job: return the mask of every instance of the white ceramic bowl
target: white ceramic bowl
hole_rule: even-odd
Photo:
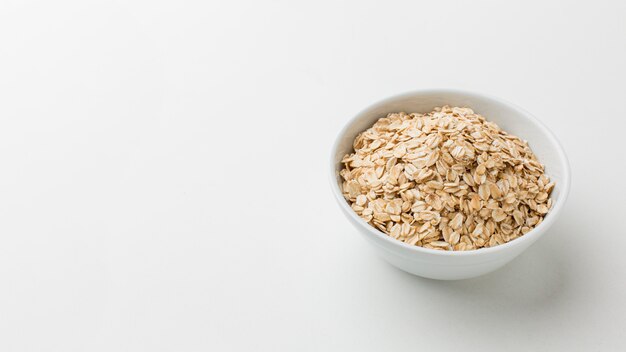
[[[419,276],[436,279],[449,280],[470,278],[482,275],[498,269],[515,258],[543,235],[556,220],[566,200],[570,186],[570,168],[563,149],[551,131],[538,120],[527,112],[516,106],[496,98],[474,93],[456,90],[424,90],[394,96],[379,102],[365,109],[352,118],[340,132],[333,146],[330,163],[331,187],[342,211],[363,236],[376,250],[379,255],[393,265],[405,271]],[[508,243],[494,247],[462,252],[450,251],[438,251],[405,244],[390,237],[369,225],[354,212],[343,197],[340,189],[341,181],[339,174],[342,156],[353,152],[353,142],[357,134],[372,126],[376,120],[391,112],[430,112],[435,107],[445,105],[468,107],[499,125],[502,129],[528,141],[529,145],[545,168],[546,173],[556,183],[552,193],[553,205],[541,224],[526,234]]]

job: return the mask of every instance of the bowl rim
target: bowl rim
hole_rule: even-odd
[[[537,239],[553,224],[568,198],[571,182],[571,172],[569,162],[563,147],[554,134],[548,127],[533,115],[521,107],[506,100],[486,94],[457,89],[420,89],[397,94],[378,101],[366,107],[346,121],[334,140],[331,150],[330,159],[330,179],[332,191],[339,204],[350,217],[370,234],[390,244],[413,252],[439,256],[470,256],[485,255],[489,253],[501,252],[529,241],[533,241]],[[549,212],[550,216],[546,217],[539,225],[524,235],[506,243],[497,246],[467,251],[441,251],[408,244],[392,238],[367,223],[353,211],[343,196],[338,184],[335,169],[336,165],[334,161],[338,146],[350,125],[363,114],[372,109],[395,101],[400,99],[419,96],[426,94],[456,94],[463,95],[469,98],[477,98],[502,104],[518,112],[531,123],[535,125],[554,146],[563,171],[563,179],[559,186],[561,194]]]

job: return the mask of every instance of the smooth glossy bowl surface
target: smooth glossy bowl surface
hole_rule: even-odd
[[[537,119],[519,107],[500,99],[470,92],[455,90],[424,90],[397,95],[374,104],[354,116],[340,132],[332,148],[330,164],[331,188],[342,211],[359,232],[376,250],[379,255],[393,265],[405,271],[423,277],[446,280],[462,279],[476,277],[498,269],[512,260],[545,234],[557,218],[566,200],[570,186],[570,169],[564,150],[551,131]],[[556,183],[552,193],[553,205],[541,224],[526,234],[508,243],[494,247],[462,252],[452,251],[439,251],[405,244],[390,237],[369,225],[354,212],[343,197],[340,189],[341,181],[339,173],[343,156],[353,152],[353,141],[358,134],[372,126],[375,121],[391,112],[430,112],[435,107],[445,105],[468,107],[497,124],[504,130],[528,141],[529,145],[545,168],[546,174]]]

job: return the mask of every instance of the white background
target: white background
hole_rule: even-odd
[[[548,1],[298,2],[20,1],[0,2],[0,351],[460,351],[615,351],[626,348],[625,161],[626,3],[619,1]],[[329,148],[338,130],[353,114],[375,101],[403,91],[437,87],[475,90],[505,98],[531,111],[554,131],[568,152],[573,172],[573,189],[561,217],[546,237],[501,271],[469,281],[439,282],[410,276],[379,260],[340,213],[327,186]]]

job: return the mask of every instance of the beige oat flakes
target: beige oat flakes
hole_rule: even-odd
[[[373,226],[391,237],[409,244],[440,250],[470,250],[499,245],[523,235],[539,224],[552,205],[550,194],[554,185],[544,173],[544,169],[525,141],[502,130],[496,125],[468,108],[444,106],[426,114],[414,113],[392,113],[380,119],[370,128],[357,136],[353,144],[355,152],[343,158],[344,167],[340,173],[343,179],[343,194],[355,212]]]

